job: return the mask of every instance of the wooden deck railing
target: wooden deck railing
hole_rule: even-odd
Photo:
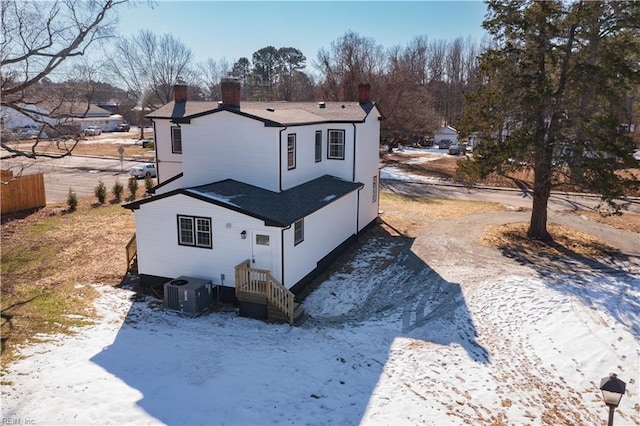
[[[136,235],[135,232],[129,241],[126,246],[127,271],[132,267],[136,258],[137,254],[137,248]]]
[[[269,270],[250,268],[250,260],[246,260],[235,267],[235,284],[237,292],[241,292],[266,296],[268,302],[272,304],[287,315],[291,325],[294,321],[294,307],[295,295],[271,275]]]

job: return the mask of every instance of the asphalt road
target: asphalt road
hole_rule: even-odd
[[[13,167],[15,173],[24,165],[24,173],[44,172],[47,204],[65,202],[70,188],[74,190],[79,197],[93,196],[96,185],[102,180],[110,192],[115,181],[119,180],[125,187],[129,177],[128,170],[141,161],[137,160],[103,158],[78,156],[74,155],[55,160],[42,158],[35,162],[16,159],[2,161],[2,169]],[[532,203],[532,194],[526,190],[516,190],[489,188],[468,188],[461,186],[436,183],[412,182],[383,179],[382,184],[382,191],[418,195],[426,195],[441,198],[459,199],[498,202],[512,207],[530,208]],[[549,209],[558,211],[592,209],[597,205],[599,200],[597,197],[572,194],[553,193],[549,201]],[[640,214],[640,199],[631,199],[629,211]]]
[[[480,187],[468,188],[463,186],[442,184],[438,183],[412,182],[394,180],[382,180],[382,192],[392,192],[404,194],[431,196],[441,198],[495,202],[518,208],[532,208],[533,193],[525,189],[513,189]],[[549,210],[557,211],[578,210],[589,210],[595,208],[599,203],[599,198],[594,196],[560,193],[556,192],[551,195],[548,205]],[[629,212],[640,214],[640,198],[629,199]]]
[[[46,198],[48,204],[66,202],[69,189],[72,188],[79,197],[93,196],[96,185],[101,179],[110,195],[114,183],[118,180],[125,186],[125,195],[127,191],[127,181],[129,177],[128,169],[141,162],[137,160],[122,160],[79,156],[75,155],[58,159],[39,158],[36,162],[18,159],[2,160],[2,169],[11,168],[15,174],[24,167],[24,174],[36,173],[40,172],[44,173]],[[141,180],[139,187],[144,189],[144,185]]]

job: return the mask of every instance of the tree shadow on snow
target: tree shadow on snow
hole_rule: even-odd
[[[448,282],[411,251],[412,239],[394,236],[380,226],[375,226],[359,238],[358,242],[313,283],[322,292],[325,279],[352,277],[351,286],[366,284],[363,296],[347,314],[330,316],[309,312],[311,316],[300,328],[238,317],[235,311],[213,311],[196,318],[187,318],[163,311],[159,302],[138,301],[133,303],[113,343],[90,360],[126,384],[127,392],[134,388],[138,407],[164,424],[357,424],[361,421],[392,352],[391,348],[396,338],[403,337],[445,346],[458,346],[476,362],[484,365],[490,362],[489,352],[478,343],[475,327],[459,284]]]
[[[576,296],[586,305],[600,311],[606,311],[618,322],[626,325],[636,337],[640,337],[640,301],[636,298],[638,283],[637,274],[640,269],[640,258],[601,246],[597,242],[591,243],[593,251],[603,254],[597,257],[584,255],[575,251],[569,246],[553,242],[548,246],[556,251],[534,250],[516,245],[499,248],[503,255],[535,270],[549,287],[561,292]],[[635,268],[635,273],[629,270]]]

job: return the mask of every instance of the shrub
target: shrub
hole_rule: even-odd
[[[116,180],[112,188],[112,192],[116,201],[119,202],[121,201],[123,190],[124,192],[124,187],[122,183],[118,180]]]
[[[74,192],[72,188],[69,188],[67,199],[67,203],[68,209],[71,213],[77,209],[78,201],[76,193]]]
[[[154,185],[154,184],[153,180],[151,176],[146,176],[145,179],[145,191],[149,192]]]
[[[94,188],[94,193],[100,204],[104,204],[107,194],[107,190],[105,184],[100,179],[98,185]]]
[[[128,184],[128,188],[130,192],[131,196],[131,200],[135,200],[138,189],[138,183],[136,178],[132,176],[129,180]]]

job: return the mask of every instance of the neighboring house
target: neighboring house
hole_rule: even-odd
[[[99,126],[103,132],[110,132],[114,131],[117,125],[123,123],[123,117],[118,114],[113,114],[108,110],[101,107],[95,104],[88,104],[80,102],[66,102],[55,109],[54,114],[63,117],[67,117],[73,122],[79,125],[81,131],[91,126]]]
[[[444,140],[449,140],[453,144],[458,143],[458,131],[450,126],[446,126],[438,129],[434,134],[434,144],[438,146],[440,142]]]
[[[226,298],[239,298],[237,288],[253,270],[268,271],[269,279],[296,293],[351,243],[378,216],[380,112],[369,98],[369,85],[359,85],[359,102],[327,102],[311,103],[277,102],[240,102],[241,85],[236,79],[223,79],[221,102],[188,101],[184,84],[175,87],[175,100],[146,116],[153,120],[156,145],[156,159],[159,184],[153,189],[154,196],[125,205],[135,213],[138,269],[142,284],[162,283],[182,275],[210,280]]]
[[[29,115],[24,114],[11,108],[5,107],[0,108],[0,121],[3,130],[16,130],[28,126],[34,126],[39,128],[42,121],[53,125],[56,124],[56,120],[48,117],[49,111],[37,105],[20,103],[18,106],[29,112]]]
[[[81,131],[91,126],[100,126],[103,131],[107,132],[115,130],[116,126],[124,121],[122,116],[117,114],[113,115],[108,111],[93,104],[89,104],[80,102],[66,102],[47,107],[33,104],[19,104],[20,107],[30,112],[29,116],[10,108],[6,107],[2,108],[0,114],[3,129],[15,129],[26,126],[35,126],[40,127],[42,123],[47,123],[52,126],[56,126],[62,124],[69,124],[73,123],[77,125]]]

